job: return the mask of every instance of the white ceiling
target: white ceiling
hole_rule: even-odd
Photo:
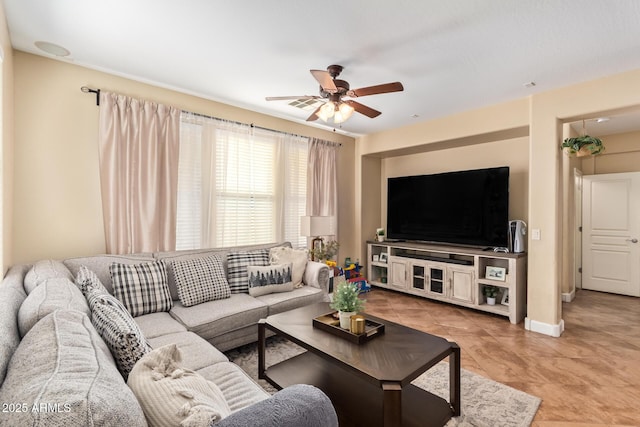
[[[318,94],[318,85],[308,71],[339,63],[345,67],[341,77],[355,88],[396,81],[402,81],[406,91],[358,98],[359,102],[383,112],[373,120],[357,113],[338,130],[353,135],[367,134],[493,104],[604,76],[640,68],[640,0],[449,0],[324,0],[320,2],[293,0],[180,0],[115,0],[103,1],[71,0],[4,0],[11,40],[15,49],[50,57],[33,45],[40,40],[62,45],[72,53],[66,61],[302,123],[311,112],[288,106],[286,101],[264,101],[266,96]],[[523,86],[532,81],[537,85],[531,88]]]

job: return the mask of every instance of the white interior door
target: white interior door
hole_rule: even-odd
[[[583,176],[583,268],[582,283],[583,289],[587,289],[634,296],[640,296],[640,222],[640,173],[621,173]]]

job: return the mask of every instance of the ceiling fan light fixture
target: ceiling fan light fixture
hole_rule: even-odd
[[[330,101],[328,102],[327,102],[321,107],[317,113],[317,116],[325,122],[329,122],[327,121],[332,117],[333,117],[336,112],[336,106],[334,102]]]
[[[334,118],[334,123],[342,123],[349,119],[354,112],[354,108],[350,105],[344,102],[341,102],[338,107],[335,113]]]

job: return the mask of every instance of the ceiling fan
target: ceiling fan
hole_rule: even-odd
[[[353,100],[343,98],[356,98],[364,96],[394,92],[403,91],[403,85],[399,82],[388,83],[351,90],[348,82],[337,78],[343,70],[342,65],[329,65],[326,70],[309,70],[320,85],[320,95],[266,97],[266,101],[285,100],[307,100],[311,99],[326,100],[323,104],[317,108],[307,119],[307,121],[314,121],[319,118],[326,122],[333,117],[334,123],[341,123],[347,120],[355,111],[371,118],[379,116],[381,112]]]

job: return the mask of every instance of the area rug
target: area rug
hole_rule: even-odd
[[[498,427],[521,427],[530,426],[540,404],[541,399],[463,369],[461,369],[461,416],[453,418],[448,422],[447,427]],[[447,362],[442,362],[437,365],[413,381],[413,384],[445,399],[449,400],[449,367]],[[230,360],[238,365],[264,388],[271,393],[277,392],[267,381],[257,379],[257,344],[253,343],[225,353]],[[267,341],[267,367],[305,351],[304,349],[290,342],[279,337],[269,337]]]

